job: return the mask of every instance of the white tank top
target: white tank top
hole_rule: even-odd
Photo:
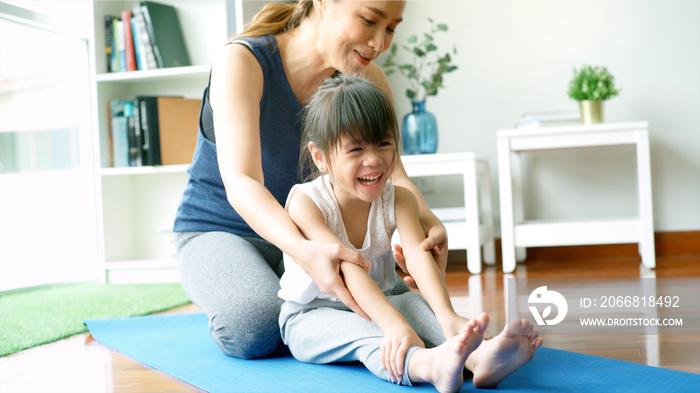
[[[355,248],[349,241],[337,201],[331,187],[330,177],[326,174],[310,182],[296,185],[292,188],[287,199],[286,208],[297,191],[303,192],[311,198],[322,213],[328,226],[335,235],[350,249],[358,252],[372,263],[369,274],[383,292],[390,290],[397,284],[399,278],[395,270],[395,264],[391,247],[391,239],[395,228],[394,205],[394,185],[388,181],[380,197],[371,204],[367,225],[366,236],[360,249]],[[327,299],[338,301],[335,297],[323,293],[313,281],[310,276],[285,253],[283,257],[284,261],[285,272],[280,281],[281,288],[278,294],[282,299],[299,303],[306,304],[315,299]]]

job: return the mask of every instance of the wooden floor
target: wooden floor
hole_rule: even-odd
[[[195,392],[199,390],[167,375],[151,369],[105,347],[86,333],[63,340],[0,358],[0,393],[25,392]],[[700,336],[609,336],[545,336],[544,346],[700,374]],[[473,307],[473,298],[480,296],[479,307],[490,314],[492,322],[487,332],[495,335],[504,325],[503,275],[499,268],[487,267],[481,275],[475,276],[468,273],[461,263],[452,263],[448,269],[447,282],[450,293],[454,298],[456,310],[464,312]],[[515,277],[542,278],[574,277],[583,278],[632,278],[640,276],[639,257],[580,260],[532,260],[518,266]],[[657,278],[677,278],[700,277],[700,256],[671,256],[657,258],[657,268],[654,272]],[[190,305],[173,310],[168,313],[182,313],[201,312],[196,306]],[[653,340],[655,351],[649,351],[649,340]],[[473,289],[480,286],[481,290],[475,293]]]

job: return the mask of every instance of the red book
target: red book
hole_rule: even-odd
[[[123,10],[122,13],[122,19],[124,27],[126,60],[127,71],[134,71],[138,70],[134,45],[131,20],[131,15],[132,15],[130,10]]]

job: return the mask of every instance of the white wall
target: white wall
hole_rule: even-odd
[[[410,1],[394,41],[403,44],[409,35],[422,33],[428,24],[427,17],[449,24],[449,34],[440,36],[441,49],[456,44],[458,70],[445,76],[446,89],[428,101],[428,110],[436,114],[440,135],[438,152],[473,151],[488,157],[491,166],[494,201],[498,207],[496,131],[511,127],[524,112],[579,109],[566,93],[573,67],[585,63],[607,66],[614,75],[621,94],[605,104],[605,122],[647,120],[650,126],[655,231],[700,230],[700,1],[490,0],[486,1]],[[526,218],[576,218],[637,214],[634,152],[633,148],[607,148],[526,155]],[[449,205],[462,198],[458,181],[433,184],[438,192],[427,193],[426,199],[437,205]],[[391,75],[390,80],[394,89],[400,117],[411,110],[404,93],[406,84],[402,76]]]

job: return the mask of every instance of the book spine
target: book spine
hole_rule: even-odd
[[[116,49],[118,61],[119,72],[127,71],[126,64],[125,40],[124,31],[124,26],[123,21],[117,19],[114,35],[116,43]]]
[[[136,20],[132,17],[131,23],[132,29],[132,34],[134,50],[136,65],[138,70],[145,70],[142,60],[141,53],[141,49],[139,45],[136,26]]]
[[[128,165],[133,167],[137,166],[141,166],[140,157],[141,146],[137,137],[134,112],[135,104],[132,100],[124,103],[124,115],[127,121],[128,145]]]
[[[111,109],[112,115],[111,124],[113,136],[113,151],[114,167],[128,167],[129,165],[128,127],[128,121],[125,112],[125,106],[126,102],[122,100],[111,100]]]
[[[114,135],[112,127],[112,102],[108,101],[106,104],[107,117],[107,136],[109,149],[108,150],[109,154],[108,163],[108,167],[114,167],[114,140],[113,135]]]
[[[136,3],[133,7],[132,12],[132,16],[136,23],[135,33],[138,40],[139,50],[143,69],[157,69],[157,63],[151,45],[150,40],[141,9],[140,4]]]
[[[151,17],[147,6],[142,1],[141,5],[141,9],[143,17],[145,23],[145,27],[149,38],[150,45],[153,51],[157,66],[157,68],[164,68],[164,64],[158,45],[155,34]]]
[[[141,130],[143,139],[142,151],[143,157],[143,165],[161,165],[159,133],[158,118],[157,97],[138,97]]]
[[[132,18],[130,10],[124,10],[121,14],[123,26],[124,34],[124,45],[125,55],[126,71],[134,71],[138,70],[133,39],[131,18]]]
[[[109,73],[113,71],[112,66],[113,42],[113,24],[112,22],[113,16],[106,15],[104,16],[105,30],[105,44],[106,66],[106,72]]]
[[[118,41],[117,32],[117,24],[120,19],[116,17],[112,17],[111,21],[112,25],[111,54],[111,72],[120,72],[119,63],[119,59],[117,45],[117,39]]]
[[[134,138],[134,147],[132,152],[134,157],[134,166],[143,166],[143,141],[141,129],[140,116],[140,111],[138,101],[133,101],[132,118],[132,123]]]

